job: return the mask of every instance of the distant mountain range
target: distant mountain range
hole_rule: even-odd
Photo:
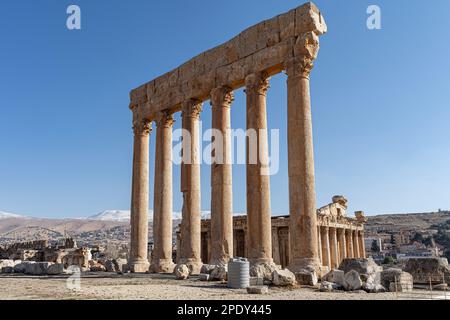
[[[107,210],[91,216],[85,219],[104,221],[112,221],[125,222],[130,220],[130,210]],[[201,211],[201,219],[209,219],[211,215],[211,211]],[[178,212],[174,211],[172,215],[174,220],[181,220],[182,216],[182,212]],[[151,222],[153,215],[153,210],[149,210],[148,217]],[[233,215],[238,216],[245,215],[245,213],[236,213]]]
[[[22,215],[0,211],[0,244],[5,241],[10,241],[14,239],[18,241],[26,241],[47,238],[59,237],[65,235],[69,235],[74,236],[89,233],[103,233],[115,228],[119,228],[124,231],[129,230],[130,211],[126,210],[107,210],[85,218],[52,219],[28,217]],[[423,230],[431,228],[433,226],[450,220],[450,211],[440,211],[440,212],[405,214],[390,214],[374,216],[368,216],[368,221],[366,225],[366,231],[392,231],[401,229],[418,230]],[[181,212],[173,212],[174,228],[180,223],[182,215]],[[150,209],[149,214],[149,232],[152,233],[152,223],[153,213]],[[202,211],[202,219],[209,219],[211,215],[209,211]],[[243,213],[235,213],[235,216],[246,215]]]

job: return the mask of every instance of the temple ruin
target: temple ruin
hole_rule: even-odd
[[[338,268],[343,259],[348,258],[366,258],[364,240],[364,226],[366,219],[362,212],[355,212],[355,218],[347,217],[347,202],[343,197],[335,196],[333,202],[317,210],[318,235],[318,254],[321,265],[325,271]],[[284,268],[288,267],[290,257],[289,216],[274,216],[271,220],[271,226],[272,256],[274,263]],[[238,216],[233,218],[233,255],[236,257],[249,257],[249,251],[247,246],[249,225],[246,216]],[[202,261],[211,261],[211,220],[202,220],[201,229],[201,254]]]
[[[130,269],[134,272],[165,272],[173,272],[172,244],[172,135],[173,115],[180,111],[182,115],[182,128],[189,134],[183,135],[183,157],[181,177],[181,189],[183,200],[179,263],[186,264],[192,274],[198,274],[203,263],[216,264],[226,263],[233,255],[232,180],[231,149],[229,131],[231,127],[230,110],[233,100],[233,90],[245,87],[247,102],[246,118],[247,128],[256,130],[259,147],[258,158],[255,164],[247,163],[247,207],[246,252],[252,265],[273,264],[272,243],[272,215],[270,203],[270,175],[260,174],[266,169],[268,153],[266,99],[270,77],[281,72],[287,73],[287,111],[289,198],[289,257],[288,268],[293,272],[315,272],[321,269],[319,226],[316,211],[316,203],[309,77],[319,50],[319,36],[328,31],[324,19],[317,7],[310,2],[299,7],[249,28],[226,43],[200,54],[179,67],[131,91],[130,96],[130,108],[133,114],[134,149],[131,211],[131,236]],[[223,133],[221,157],[224,163],[213,163],[211,167],[211,220],[208,261],[202,261],[201,250],[201,241],[199,139],[199,122],[203,102],[209,100],[212,105],[212,127]],[[149,139],[153,122],[157,123],[154,186],[154,247],[151,267],[147,256],[148,246]],[[331,227],[331,239],[335,239],[336,227]],[[247,143],[247,157],[250,148]]]

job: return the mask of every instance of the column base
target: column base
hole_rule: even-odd
[[[190,271],[190,275],[199,275],[203,264],[201,260],[193,259],[180,259],[180,261],[177,265],[186,264]]]
[[[321,265],[318,258],[296,258],[298,259],[293,259],[289,264],[287,268],[288,269],[292,272],[294,273],[303,270],[308,270],[312,271],[319,272],[321,268],[320,269]]]
[[[250,276],[259,278],[263,278],[266,281],[273,281],[273,271],[281,269],[281,266],[276,265],[273,261],[273,259],[264,259],[258,258],[260,259],[254,259],[250,260]]]
[[[155,273],[166,273],[170,274],[173,273],[176,266],[171,259],[155,259],[157,260],[152,260],[152,264],[150,266],[150,272]]]
[[[144,260],[136,260],[129,263],[130,272],[135,273],[147,273],[149,270],[150,263],[148,261]]]
[[[228,265],[229,260],[233,257],[224,257],[220,258],[212,259],[209,264],[210,265],[217,265],[215,266],[222,265]]]

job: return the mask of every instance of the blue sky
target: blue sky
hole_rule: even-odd
[[[128,109],[129,90],[176,67],[195,55],[228,40],[249,26],[300,5],[303,1],[236,0],[222,1],[200,0],[192,1],[170,0],[165,1],[57,0],[0,1],[0,210],[41,217],[77,217],[91,215],[106,209],[129,209],[130,198],[132,147],[131,113]],[[334,194],[344,194],[349,200],[350,210],[364,210],[367,214],[427,211],[450,208],[450,40],[449,0],[435,0],[431,6],[421,1],[372,1],[354,0],[342,1],[316,0],[327,22],[329,32],[321,38],[321,48],[311,80],[318,205],[326,205]],[[285,74],[273,78],[268,96],[269,128],[280,129],[281,171],[271,179],[272,209],[274,213],[288,213],[288,198],[286,132],[286,95]],[[234,170],[234,211],[245,212],[245,165],[235,165]],[[245,95],[239,89],[232,110],[232,128],[245,128]],[[66,27],[66,8],[71,4],[80,5],[82,12],[82,31],[69,31]],[[382,30],[366,29],[366,9],[369,4],[378,4],[382,11]],[[209,211],[210,193],[210,168],[202,165],[202,207]],[[179,167],[174,167],[174,210],[180,210]],[[211,126],[210,106],[205,104],[202,116],[204,129]],[[154,135],[151,141],[151,172],[153,177],[154,141]],[[175,129],[181,125],[181,118],[177,115]]]

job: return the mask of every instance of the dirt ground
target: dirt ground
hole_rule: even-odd
[[[18,299],[35,300],[81,300],[90,300],[95,299],[108,300],[112,299],[129,300],[139,300],[143,299],[156,300],[160,299],[169,300],[250,300],[262,299],[285,300],[370,300],[419,299],[431,299],[425,290],[416,290],[412,293],[404,294],[389,293],[371,294],[360,292],[320,292],[314,288],[303,287],[294,289],[270,287],[268,295],[248,295],[244,289],[228,289],[225,284],[214,282],[201,282],[195,277],[182,281],[174,279],[173,275],[146,274],[142,275],[130,274],[121,275],[105,273],[90,274],[81,274],[79,289],[73,277],[67,276],[38,277],[13,274],[0,276],[0,300],[14,300]]]

